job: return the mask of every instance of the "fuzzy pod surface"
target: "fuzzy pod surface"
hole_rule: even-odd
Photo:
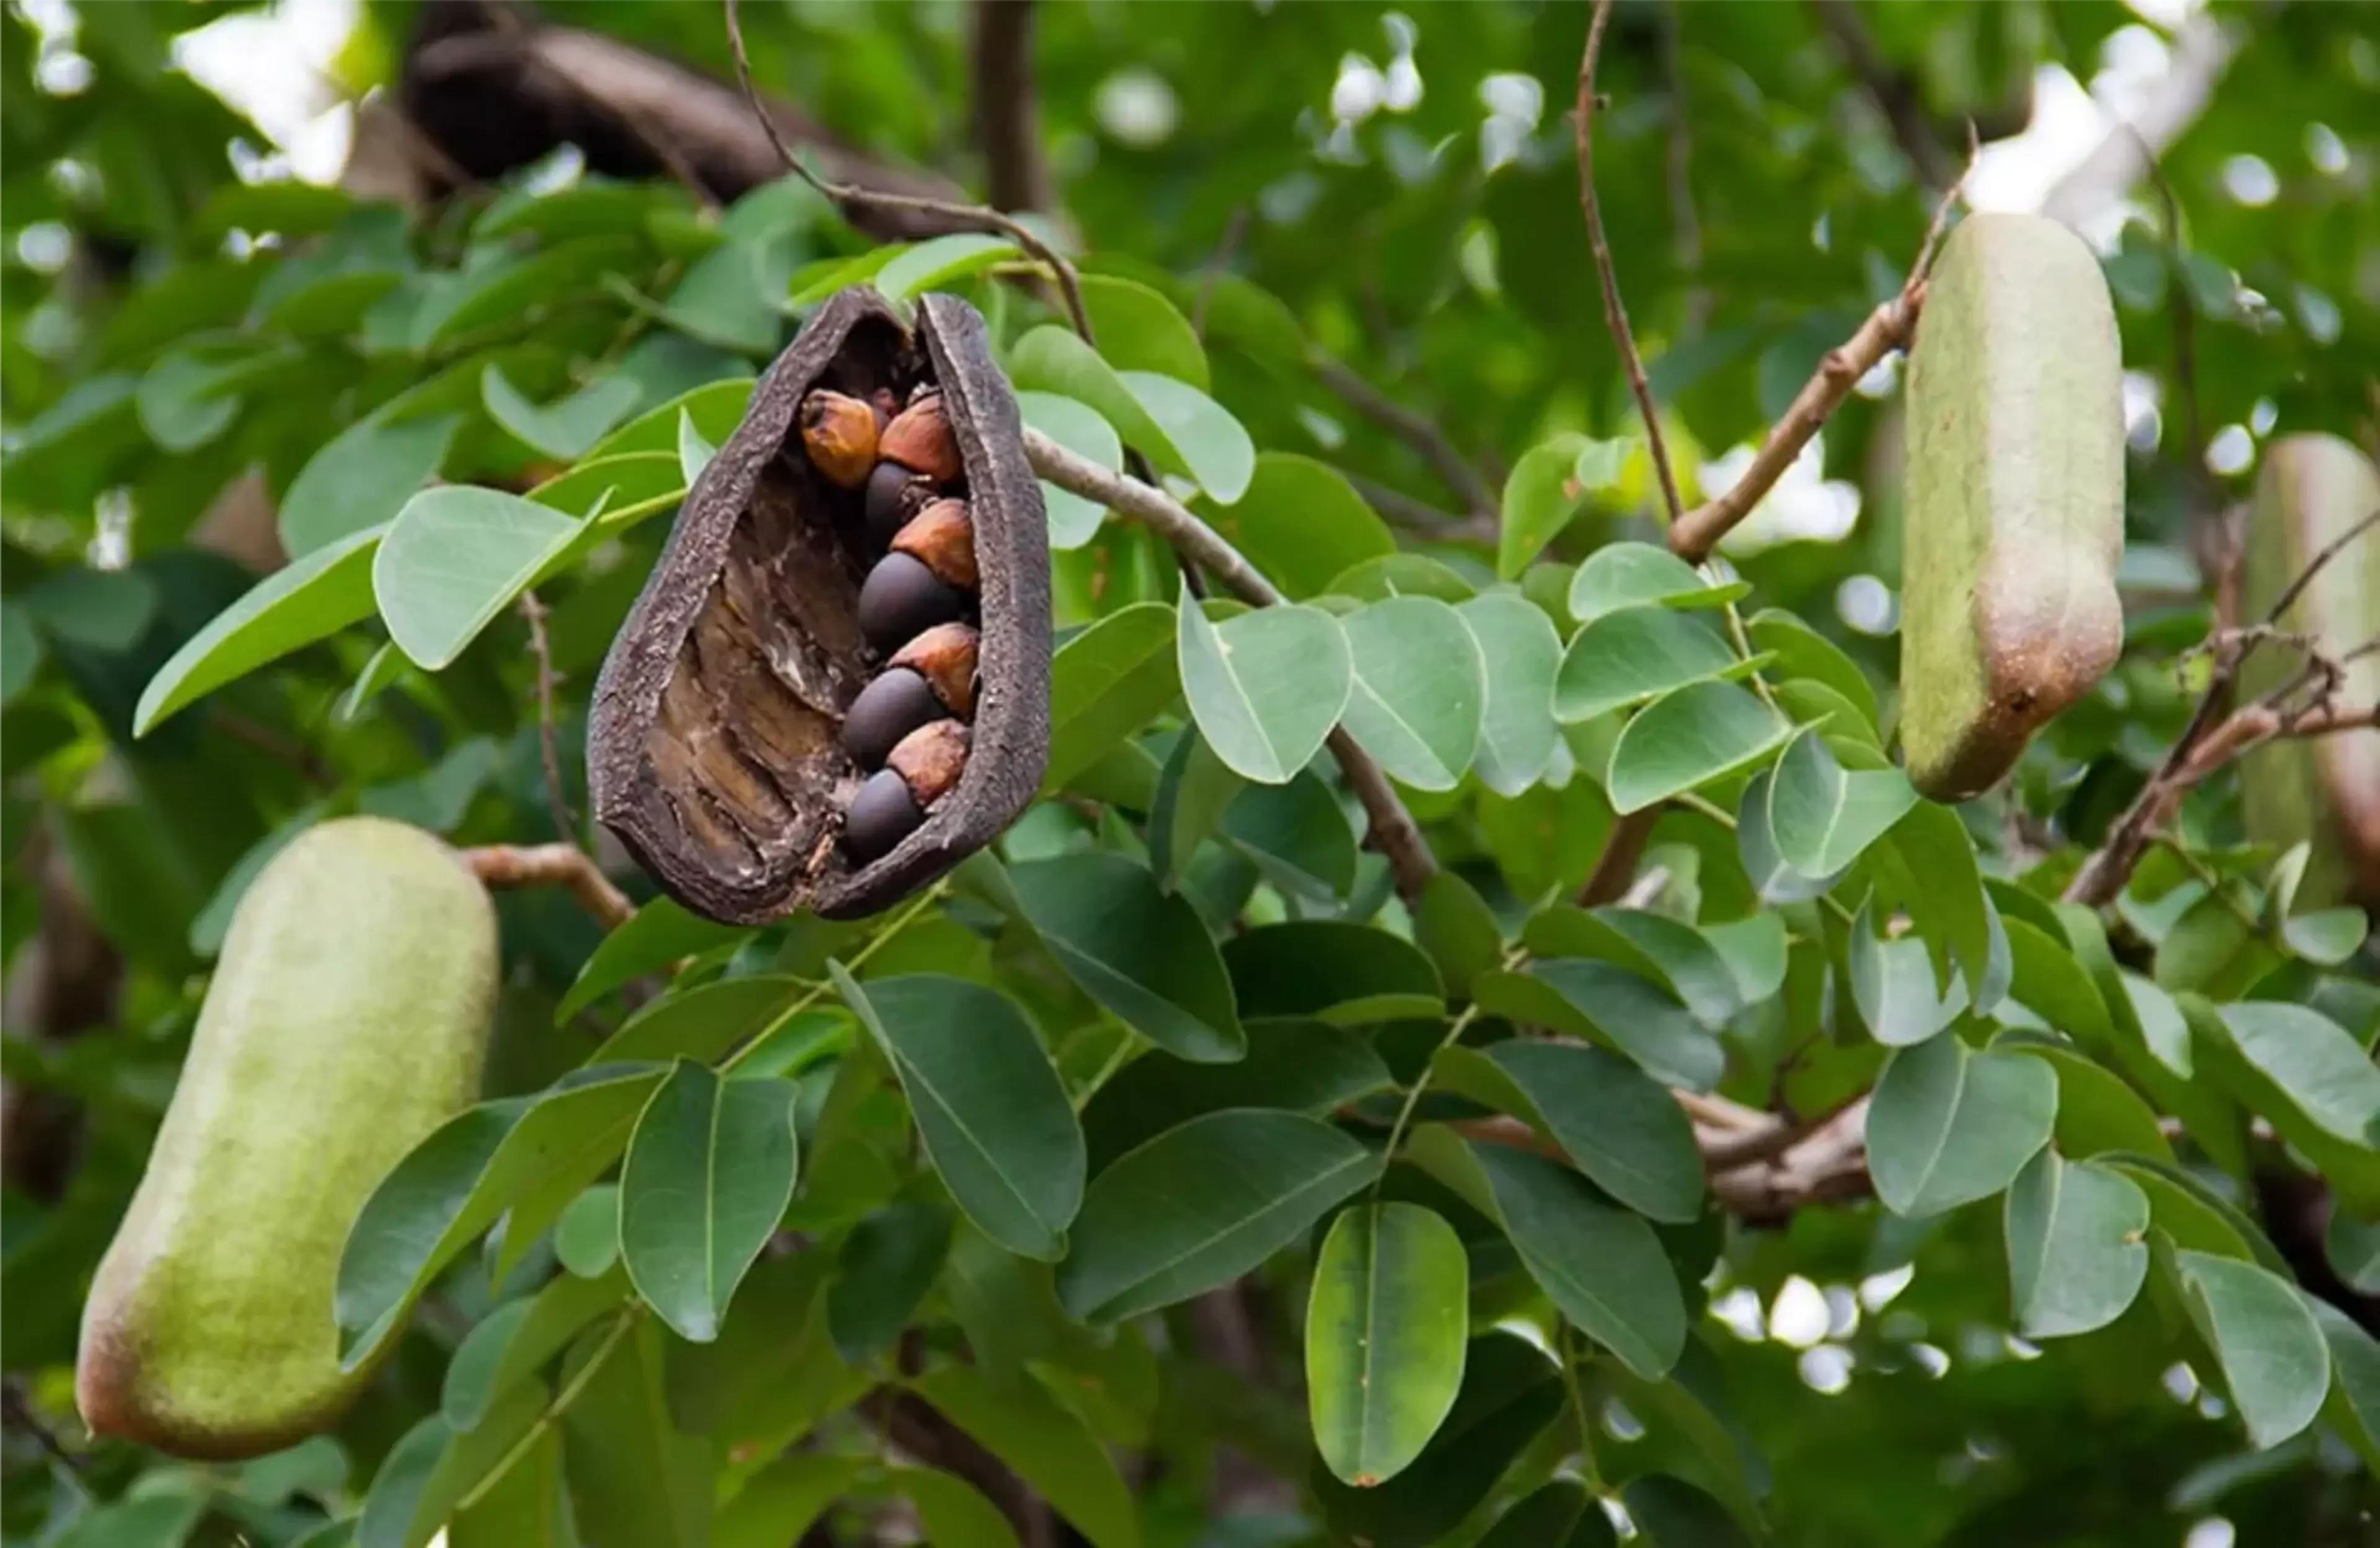
[[[324,822],[298,836],[261,870],[238,902],[168,1110],[130,1206],[100,1265],[84,1309],[76,1373],[77,1404],[91,1428],[191,1459],[233,1460],[277,1451],[335,1424],[399,1341],[392,1337],[356,1370],[342,1372],[334,1291],[346,1239],[368,1197],[414,1145],[478,1098],[498,991],[498,925],[489,895],[455,852],[431,834],[395,821],[360,816]]]
[[[1025,458],[1014,394],[992,360],[981,315],[954,296],[922,296],[913,332],[872,288],[846,288],[820,307],[760,381],[745,418],[696,480],[655,569],[612,645],[590,707],[588,760],[593,811],[664,890],[691,910],[721,922],[754,925],[805,908],[832,918],[861,918],[892,905],[992,841],[1035,797],[1048,757],[1050,609],[1047,526],[1038,485]],[[979,574],[976,602],[980,681],[968,761],[957,787],[890,851],[861,862],[842,842],[844,814],[868,776],[842,744],[844,716],[890,659],[859,627],[858,594],[886,547],[868,528],[867,490],[837,487],[809,464],[796,421],[802,400],[817,387],[868,400],[886,388],[903,404],[926,386],[936,388],[959,454],[962,480],[942,491],[968,501]]]
[[[2312,738],[2276,737],[2241,759],[2243,815],[2252,838],[2284,849],[2311,840],[2313,851],[2298,893],[2303,906],[2350,898],[2368,904],[2380,903],[2380,729],[2366,727]],[[2301,432],[2267,446],[2247,516],[2241,575],[2241,618],[2260,620],[2315,556],[2380,510],[2380,469],[2352,443],[2333,435]],[[2333,659],[2349,658],[2358,646],[2380,634],[2380,529],[2367,529],[2333,555],[2278,621],[2281,630],[2304,635]],[[2281,687],[2302,665],[2301,654],[2275,643],[2250,654],[2240,671],[2242,703]],[[2380,652],[2342,659],[2343,678],[2330,696],[2337,707],[2352,709],[2380,704]]]
[[[2010,769],[2038,729],[2091,690],[2120,654],[2123,619],[2114,579],[2123,542],[2124,451],[2119,336],[2102,270],[2086,244],[2060,224],[2034,214],[1983,213],[1968,217],[1949,235],[1930,281],[1911,354],[1907,393],[1900,725],[1910,779],[1930,799],[1957,802],[1983,792]]]

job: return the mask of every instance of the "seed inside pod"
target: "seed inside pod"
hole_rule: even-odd
[[[842,488],[856,489],[868,481],[876,465],[881,420],[872,404],[823,388],[806,396],[799,411],[800,433],[811,464],[830,481]]]
[[[856,864],[866,865],[890,852],[922,824],[924,813],[900,776],[889,768],[871,776],[853,797],[844,817],[844,845]]]
[[[940,579],[963,589],[975,590],[978,584],[972,524],[965,501],[943,498],[931,503],[902,527],[890,545],[892,550],[918,557]]]
[[[946,416],[940,393],[919,395],[887,425],[879,441],[879,454],[941,484],[957,482],[965,475],[958,445]]]
[[[965,720],[973,717],[978,669],[978,632],[965,623],[946,623],[926,630],[894,654],[890,665],[919,672],[949,712]]]
[[[911,732],[893,748],[888,757],[888,768],[899,775],[921,807],[930,809],[956,785],[963,771],[971,740],[967,727],[955,720],[940,720]]]
[[[889,653],[934,625],[956,621],[964,615],[967,600],[963,594],[935,575],[923,562],[907,553],[891,553],[870,571],[859,591],[856,619],[864,636],[878,650]]]
[[[853,701],[844,716],[840,743],[863,769],[880,768],[893,746],[911,732],[949,713],[923,674],[906,665],[893,667],[868,683]]]
[[[879,550],[888,547],[899,529],[933,500],[931,482],[890,460],[879,463],[868,478],[865,498],[865,522],[868,542]]]

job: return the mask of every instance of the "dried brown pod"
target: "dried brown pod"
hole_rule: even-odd
[[[895,551],[910,554],[923,562],[935,575],[951,586],[972,591],[978,585],[972,524],[965,501],[945,498],[928,505],[896,533],[890,546]]]
[[[803,442],[811,464],[830,481],[844,489],[864,486],[876,467],[880,425],[878,411],[868,402],[826,389],[809,393],[803,401],[799,419]]]
[[[941,392],[914,396],[909,405],[890,421],[880,439],[879,455],[944,485],[953,483],[962,476],[962,458]]]
[[[981,316],[956,297],[922,297],[913,334],[873,290],[854,286],[822,305],[760,381],[745,419],[698,478],[654,572],[614,641],[591,706],[588,755],[593,810],[669,894],[692,910],[721,922],[760,923],[803,908],[834,918],[861,917],[891,906],[994,839],[1033,799],[1047,763],[1050,638],[1047,535],[1038,485],[1025,459],[1014,396],[992,362]],[[783,455],[803,400],[821,387],[868,402],[881,390],[905,402],[928,386],[955,454],[947,482],[964,485],[975,526],[977,659],[972,744],[947,791],[880,852],[844,842],[845,814],[868,780],[839,734],[854,700],[889,664],[859,627],[858,593],[885,551],[868,539],[864,491],[833,484],[803,456]]]

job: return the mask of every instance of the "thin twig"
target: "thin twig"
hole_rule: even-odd
[[[1234,208],[1214,252],[1208,261],[1194,300],[1190,320],[1194,333],[1204,342],[1212,294],[1219,280],[1225,272],[1251,219],[1248,205],[1241,204]]]
[[[1694,563],[1704,561],[1727,533],[1752,513],[1862,379],[1891,352],[1912,343],[1928,278],[1951,212],[1963,194],[1963,175],[1942,198],[1910,275],[1899,294],[1875,309],[1848,341],[1827,353],[1763,442],[1743,476],[1723,493],[1695,508],[1672,525],[1668,542],[1673,552]]]
[[[1848,67],[1883,115],[1895,139],[1921,179],[1930,187],[1942,187],[1953,175],[1949,154],[1928,121],[1916,90],[1906,72],[1896,70],[1886,61],[1852,0],[1811,0],[1812,8]]]
[[[1005,211],[1050,209],[1052,202],[1051,186],[1038,128],[1033,62],[1034,0],[975,0],[970,60],[977,134],[986,165],[990,204]]]
[[[1665,163],[1675,253],[1681,272],[1690,282],[1685,299],[1685,331],[1688,335],[1700,335],[1706,322],[1711,295],[1701,283],[1705,256],[1703,235],[1693,191],[1691,116],[1683,63],[1682,37],[1684,0],[1668,0],[1660,34],[1662,71],[1670,101],[1669,130],[1665,145]]]
[[[1318,349],[1309,355],[1309,365],[1317,380],[1361,414],[1404,441],[1437,472],[1442,481],[1467,507],[1474,520],[1493,525],[1500,503],[1494,485],[1430,419],[1389,397],[1343,363]]]
[[[43,1453],[70,1474],[79,1478],[87,1472],[87,1459],[66,1447],[51,1426],[31,1406],[19,1377],[11,1376],[0,1385],[0,1409],[4,1409],[7,1424],[29,1434]]]
[[[1658,804],[1618,816],[1592,872],[1574,900],[1580,907],[1593,907],[1613,902],[1626,893],[1649,838],[1663,808]]]
[[[984,207],[913,195],[884,192],[828,181],[813,171],[790,148],[757,91],[740,25],[738,0],[722,0],[726,26],[741,88],[771,142],[789,169],[836,205],[857,204],[929,213],[947,219],[972,222],[1010,237],[1031,258],[1048,266],[1056,279],[1074,328],[1087,343],[1096,343],[1075,268],[1022,223],[1003,213]]]
[[[551,886],[565,888],[592,917],[608,928],[615,928],[634,914],[634,905],[603,874],[586,853],[566,841],[531,846],[487,845],[461,851],[462,860],[483,885],[495,889]]]
[[[1022,437],[1027,460],[1037,476],[1143,524],[1169,543],[1179,557],[1204,569],[1232,593],[1257,607],[1284,602],[1282,594],[1233,547],[1205,522],[1160,489],[1084,458],[1027,426]],[[1437,862],[1418,827],[1379,767],[1342,729],[1333,730],[1328,744],[1350,787],[1369,816],[1368,842],[1389,860],[1401,896],[1414,900],[1438,870]]]
[[[1597,104],[1594,77],[1613,0],[1597,0],[1579,70],[1574,125],[1581,202],[1600,287],[1607,324],[1623,361],[1643,422],[1671,529],[1682,520],[1684,512],[1642,359],[1636,347],[1621,295],[1594,186],[1592,125]]]
[[[549,613],[532,588],[522,592],[517,605],[528,627],[536,676],[540,759],[547,799],[558,837],[575,844],[579,841],[576,819],[566,798],[559,757],[555,702],[557,677],[552,666],[547,623]]]
[[[1360,496],[1383,517],[1434,540],[1495,543],[1499,529],[1493,516],[1462,515],[1435,507],[1354,471],[1341,469]]]

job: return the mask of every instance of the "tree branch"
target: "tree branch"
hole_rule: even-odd
[[[1429,418],[1391,400],[1343,363],[1318,349],[1309,356],[1309,366],[1318,380],[1357,411],[1407,442],[1438,474],[1444,483],[1466,505],[1475,523],[1485,523],[1492,532],[1500,502],[1493,483],[1458,450]]]
[[[1703,562],[1728,532],[1748,516],[1861,380],[1894,349],[1907,347],[1913,336],[1928,277],[1952,211],[1964,190],[1963,175],[1943,196],[1907,281],[1898,295],[1875,309],[1848,341],[1828,352],[1765,439],[1747,471],[1732,487],[1674,522],[1668,539],[1671,551],[1694,563]]]
[[[1498,536],[1497,525],[1492,515],[1483,519],[1478,515],[1464,516],[1435,507],[1355,472],[1342,468],[1342,473],[1363,499],[1383,517],[1433,540],[1494,543]]]
[[[540,759],[546,796],[558,838],[576,844],[577,841],[577,826],[566,798],[559,757],[555,702],[556,673],[553,669],[547,628],[548,612],[533,589],[524,589],[517,605],[528,627],[535,669]]]
[[[1770,1126],[1755,1131],[1714,1131],[1697,1125],[1696,1137],[1714,1197],[1730,1213],[1757,1224],[1776,1221],[1803,1206],[1868,1197],[1874,1187],[1865,1164],[1864,1120],[1868,1099],[1863,1096],[1815,1127],[1806,1129],[1770,1115],[1761,1115]],[[1568,1163],[1567,1154],[1520,1119],[1498,1116],[1457,1121],[1450,1126],[1467,1139],[1531,1152]],[[1684,1105],[1693,1094],[1672,1092]]]
[[[633,915],[636,908],[583,852],[566,841],[532,846],[489,845],[460,851],[463,862],[484,886],[496,889],[550,886],[565,888],[591,916],[607,928],[615,928]]]
[[[1232,593],[1255,606],[1277,606],[1285,600],[1281,593],[1236,550],[1196,515],[1161,490],[1077,455],[1028,426],[1023,435],[1027,460],[1038,477],[1138,521],[1167,541],[1180,556],[1208,571]],[[1413,900],[1437,871],[1437,863],[1419,828],[1376,762],[1342,729],[1333,731],[1328,744],[1370,821],[1368,841],[1389,860],[1401,895]]]
[[[1578,907],[1590,908],[1618,901],[1627,890],[1663,807],[1658,804],[1618,816],[1594,868],[1575,898]]]
[[[986,166],[990,204],[1002,211],[1042,211],[1052,207],[1051,186],[1038,130],[1033,60],[1034,0],[976,0],[970,60],[977,132]]]
[[[1673,529],[1683,517],[1683,509],[1642,360],[1635,345],[1620,292],[1594,185],[1592,127],[1597,103],[1593,80],[1613,0],[1597,0],[1580,65],[1574,122],[1581,204],[1588,233],[1608,327],[1622,359],[1641,415],[1669,520]]]
[[[1701,284],[1705,257],[1704,240],[1691,177],[1692,141],[1690,112],[1682,55],[1683,0],[1668,0],[1660,33],[1662,70],[1670,101],[1670,120],[1665,143],[1665,167],[1672,224],[1673,245],[1680,271],[1690,281],[1685,302],[1686,333],[1698,336],[1705,327],[1710,302],[1709,291]]]
[[[1937,136],[1908,73],[1893,68],[1884,57],[1852,0],[1811,0],[1812,9],[1846,65],[1885,119],[1894,138],[1920,178],[1929,187],[1941,188],[1955,175],[1949,151]]]

